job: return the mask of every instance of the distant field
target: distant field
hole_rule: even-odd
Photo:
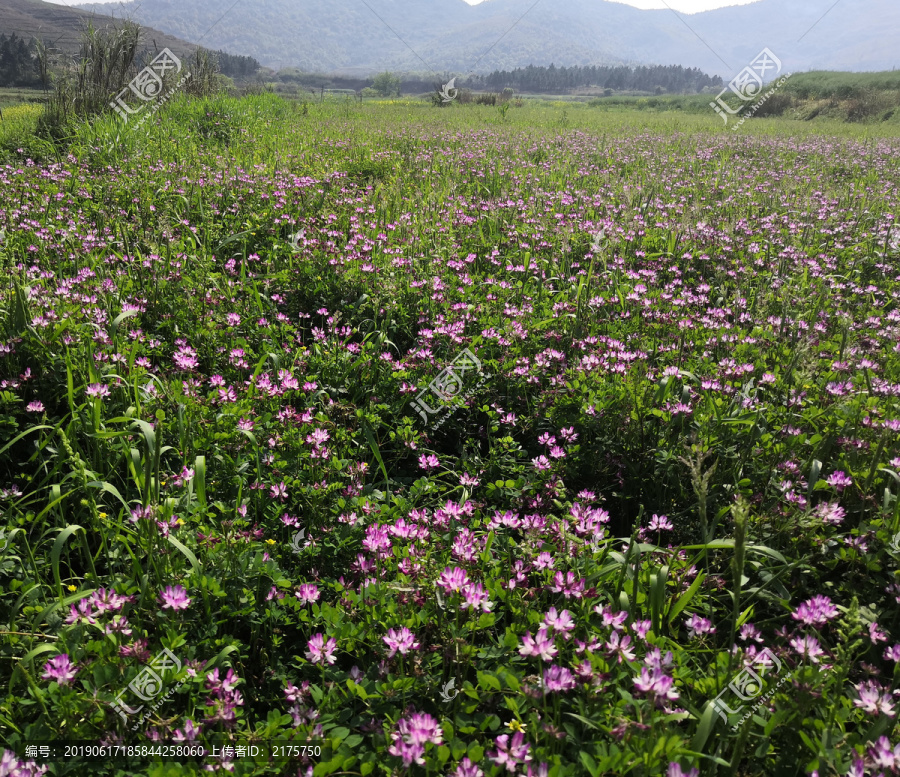
[[[41,90],[16,88],[0,87],[0,111],[8,106],[24,103],[31,103],[40,102],[44,100],[45,93]]]

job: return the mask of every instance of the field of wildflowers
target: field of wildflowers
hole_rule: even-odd
[[[59,159],[11,150],[0,170],[0,530],[0,775],[182,775],[218,771],[244,775],[629,775],[871,775],[900,773],[896,712],[900,683],[900,140],[715,131],[716,116],[668,127],[574,122],[550,108],[520,114],[476,106],[316,105],[299,108],[267,95],[242,99],[174,100],[137,134],[108,118],[85,125]]]

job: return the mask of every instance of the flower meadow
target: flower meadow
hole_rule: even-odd
[[[700,127],[558,122],[552,108],[501,114],[485,106],[317,105],[300,109],[266,96],[172,101],[138,134],[103,118],[78,130],[67,152],[39,157],[26,142],[0,166],[0,529],[0,775],[135,774],[548,776],[885,775],[900,773],[900,501],[900,140],[744,131],[739,137]],[[293,747],[291,757],[247,757],[248,747]],[[202,746],[204,756],[164,760],[164,748]],[[112,756],[123,746],[143,746],[131,761]],[[55,746],[50,759],[25,747]],[[86,746],[63,758],[67,742]]]

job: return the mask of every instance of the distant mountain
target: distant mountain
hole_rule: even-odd
[[[814,69],[888,70],[900,64],[897,34],[900,29],[900,3],[896,0],[847,0],[834,5],[832,0],[766,0],[687,16],[667,10],[646,11],[606,0],[516,0],[489,0],[473,7],[460,0],[281,0],[180,0],[137,0],[117,6],[116,15],[131,15],[137,21],[211,48],[252,55],[269,67],[297,67],[306,71],[374,72],[384,69],[459,74],[537,65],[677,64],[732,78],[766,46],[781,59],[787,72]],[[109,14],[111,5],[83,6]]]
[[[27,41],[33,37],[42,38],[47,45],[63,53],[74,54],[80,49],[81,32],[87,22],[93,19],[94,25],[99,28],[116,21],[103,13],[109,10],[109,6],[99,6],[100,10],[95,13],[35,0],[0,0],[0,33],[9,34],[13,33]],[[152,27],[144,30],[143,41],[146,47],[155,51],[167,47],[179,57],[190,55],[198,46]]]

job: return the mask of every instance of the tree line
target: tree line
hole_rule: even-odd
[[[239,79],[253,77],[262,66],[254,57],[248,56],[235,55],[222,51],[215,51],[211,53],[218,60],[219,72],[226,76]]]
[[[9,36],[0,33],[0,86],[15,87],[39,87],[41,82],[36,49],[36,43],[34,39],[29,42],[13,33]]]
[[[0,87],[41,87],[41,82],[37,41],[33,37],[29,42],[13,33],[10,35],[0,34]],[[224,51],[214,51],[210,54],[218,64],[218,73],[237,79],[249,78],[257,73],[262,65],[253,57],[230,54]]]
[[[508,87],[520,92],[559,92],[580,87],[596,87],[618,91],[634,91],[678,93],[698,93],[707,87],[721,87],[723,83],[721,77],[707,75],[697,68],[686,68],[680,65],[620,66],[585,66],[557,67],[552,64],[548,67],[531,65],[510,71],[495,71],[487,75],[467,78],[464,83],[469,88],[499,91]]]

